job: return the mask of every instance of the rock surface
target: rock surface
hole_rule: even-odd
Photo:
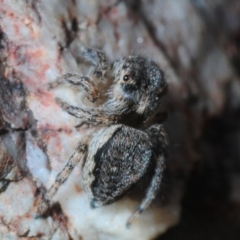
[[[199,231],[191,221],[191,217],[201,220],[201,213],[193,211],[199,206],[214,206],[215,211],[234,204],[235,210],[239,212],[239,140],[240,129],[238,125],[240,102],[239,64],[240,8],[238,0],[224,1],[190,1],[144,0],[140,1],[86,0],[68,1],[0,0],[0,187],[2,191],[0,195],[0,239],[98,239],[102,240],[153,239],[161,235],[180,220],[180,228],[173,229],[162,237],[168,239],[196,239],[193,232]],[[162,105],[162,109],[168,111],[168,118],[165,124],[169,137],[169,153],[164,181],[159,196],[154,202],[128,230],[125,225],[127,219],[136,206],[139,200],[133,193],[111,205],[94,210],[90,209],[89,202],[79,184],[80,167],[76,168],[54,199],[60,206],[53,207],[48,217],[35,219],[36,209],[44,189],[50,187],[59,171],[63,168],[82,136],[90,131],[94,131],[94,127],[76,128],[80,121],[64,112],[55,102],[55,97],[59,97],[74,105],[86,104],[81,99],[81,93],[65,87],[49,90],[49,84],[62,74],[69,72],[81,73],[86,71],[79,60],[81,47],[92,47],[104,50],[111,61],[133,53],[142,55],[153,60],[164,70],[169,86],[169,91]],[[192,227],[188,234],[189,238],[184,238],[184,223]],[[214,232],[209,235],[195,234],[205,239],[211,239]],[[216,190],[228,182],[225,192]],[[181,221],[181,201],[184,195],[183,213]],[[196,193],[201,195],[199,202],[193,197]],[[233,219],[237,230],[237,218]],[[211,203],[206,203],[207,196]],[[191,216],[186,219],[186,212]],[[207,192],[201,189],[212,189]],[[220,194],[218,199],[215,192]]]

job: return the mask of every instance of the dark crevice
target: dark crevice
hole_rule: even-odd
[[[204,125],[202,131],[202,135],[197,144],[198,152],[201,158],[194,171],[192,172],[186,188],[186,193],[182,202],[182,212],[179,224],[171,229],[165,234],[160,237],[159,240],[203,240],[225,240],[227,239],[236,240],[240,239],[240,229],[239,224],[240,222],[239,211],[240,202],[235,202],[231,199],[232,191],[233,176],[240,176],[240,165],[239,161],[240,157],[239,149],[240,129],[239,123],[240,119],[240,109],[232,110],[226,104],[226,110],[222,115],[216,118],[207,120]]]
[[[3,135],[7,134],[9,131],[5,129],[0,129],[0,136]]]

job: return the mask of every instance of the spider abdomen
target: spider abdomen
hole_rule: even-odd
[[[89,146],[89,153],[83,168],[83,172],[82,179],[84,188],[90,193],[92,199],[91,206],[96,207],[112,203],[121,197],[135,184],[141,179],[146,172],[153,156],[151,143],[148,135],[144,132],[124,125],[118,124],[107,127],[99,131],[93,138]]]

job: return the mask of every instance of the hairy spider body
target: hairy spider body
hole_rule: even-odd
[[[166,134],[162,124],[158,124],[155,117],[159,111],[159,105],[161,97],[165,91],[167,85],[162,72],[156,64],[139,56],[130,56],[121,59],[113,64],[113,81],[108,93],[108,98],[105,103],[95,108],[90,109],[73,106],[57,98],[58,104],[66,111],[75,117],[82,118],[84,122],[95,124],[101,124],[98,131],[89,136],[85,136],[82,140],[64,168],[57,176],[55,182],[44,197],[44,202],[40,205],[39,210],[40,214],[44,213],[58,189],[67,179],[74,167],[80,162],[82,168],[81,179],[81,183],[90,200],[91,207],[94,208],[109,204],[114,202],[123,196],[145,176],[150,165],[154,165],[154,173],[144,198],[133,214],[127,222],[128,226],[137,215],[147,208],[155,197],[159,189],[165,162]],[[82,77],[75,74],[66,74],[50,86],[55,87],[65,82],[77,86],[87,94],[89,101],[95,102],[99,96],[99,91],[97,88],[97,82],[92,84],[92,79],[88,77]],[[83,52],[83,57],[88,61],[95,65],[93,75],[99,82],[103,81],[106,74],[110,69],[105,54],[100,51],[86,48]]]

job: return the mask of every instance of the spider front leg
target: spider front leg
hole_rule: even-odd
[[[96,101],[98,99],[99,95],[99,91],[96,86],[94,82],[91,78],[84,76],[79,76],[78,74],[68,73],[62,76],[58,77],[54,82],[49,84],[49,88],[55,88],[65,83],[67,83],[73,86],[77,87],[81,90],[84,90],[87,94],[87,98],[92,102]],[[101,51],[93,49],[88,48],[84,48],[81,52],[83,59],[93,64],[95,67],[93,74],[95,79],[98,80],[103,80],[106,74],[109,69],[109,66],[107,58],[105,54]]]
[[[56,101],[62,109],[68,112],[69,114],[82,119],[87,122],[91,123],[100,124],[110,124],[117,123],[120,118],[129,110],[133,103],[129,101],[121,102],[117,105],[116,104],[112,104],[111,101],[110,101],[103,105],[97,108],[84,109],[74,106],[71,105],[65,102],[58,98],[56,98]]]
[[[47,211],[51,204],[51,201],[54,196],[58,190],[64,183],[68,178],[70,174],[74,168],[79,162],[83,162],[85,158],[86,155],[88,138],[85,138],[78,146],[77,148],[70,158],[68,162],[61,172],[57,175],[55,182],[50,188],[45,195],[41,203],[38,208],[38,212],[37,217],[41,216]]]
[[[109,64],[106,56],[105,53],[99,50],[88,48],[84,48],[83,50],[82,48],[81,54],[83,58],[84,59],[89,62],[92,63],[95,67],[93,74],[97,79],[102,79],[106,76],[105,75],[109,69]]]
[[[50,89],[51,88],[55,88],[65,83],[67,83],[71,85],[80,89],[80,90],[84,90],[87,94],[87,98],[92,102],[96,101],[97,100],[99,96],[99,92],[97,88],[91,79],[87,77],[81,76],[77,75],[79,74],[67,73],[62,76],[58,77],[54,82],[49,84]]]

